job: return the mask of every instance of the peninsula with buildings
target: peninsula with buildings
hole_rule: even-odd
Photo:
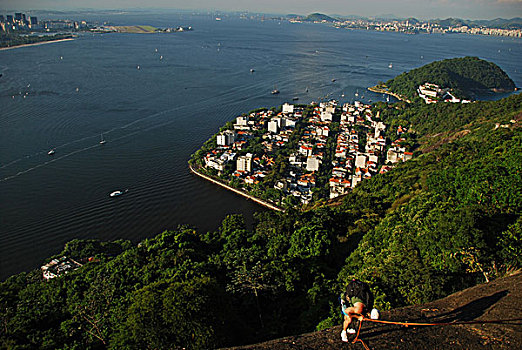
[[[310,206],[317,202],[332,199],[350,192],[359,182],[381,173],[385,173],[401,162],[407,161],[413,157],[413,149],[409,146],[407,129],[401,126],[393,130],[388,128],[373,111],[372,107],[357,101],[353,104],[339,105],[337,101],[332,100],[317,104],[303,105],[284,104],[277,108],[262,108],[240,116],[228,123],[193,155],[189,163],[193,172],[233,189],[240,194],[262,200],[264,205],[281,208]]]
[[[409,129],[409,124],[387,125],[381,113],[396,108],[391,104],[380,102],[370,106],[361,102],[339,104],[336,99],[307,105],[286,103],[279,107],[261,108],[239,116],[225,125],[192,156],[189,162],[191,170],[204,178],[257,201],[268,207],[280,210],[291,207],[310,207],[321,201],[327,201],[349,193],[362,181],[387,172],[397,165],[413,158],[416,149],[415,132]],[[473,57],[464,57],[433,62],[371,88],[372,91],[391,94],[408,103],[471,103],[474,99],[469,98],[482,91],[505,92],[517,90],[513,82],[496,64]]]

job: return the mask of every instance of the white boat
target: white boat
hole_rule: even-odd
[[[388,68],[391,68],[389,69],[393,68],[393,66],[391,62],[388,66]]]
[[[256,71],[252,68],[253,69],[250,69],[251,74],[252,73]]]
[[[281,92],[277,89],[277,85],[276,87],[275,85],[274,90],[271,91],[271,94],[278,94]]]
[[[122,195],[128,191],[127,189],[124,191],[119,190],[113,191],[111,194],[110,192],[110,197],[117,197]]]
[[[54,155],[55,153],[55,149],[51,149],[48,153],[48,155]]]
[[[358,89],[355,94],[355,97],[358,97],[359,96]]]
[[[98,142],[103,145],[104,144],[106,143],[106,140],[104,140],[103,135],[102,133],[101,136],[101,140]]]

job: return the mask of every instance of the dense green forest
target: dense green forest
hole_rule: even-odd
[[[442,88],[450,88],[457,97],[464,98],[469,98],[478,93],[484,93],[490,91],[513,91],[515,88],[515,84],[503,70],[493,63],[474,57],[463,57],[433,62],[423,66],[401,74],[385,83],[390,91],[397,93],[410,99],[416,98],[416,91],[418,86],[428,82],[439,85]]]
[[[504,275],[522,266],[522,98],[520,94],[499,101],[462,104],[411,105],[401,102],[391,105],[378,103],[374,107],[387,124],[407,126],[418,151],[416,157],[387,173],[362,182],[351,193],[309,211],[265,212],[256,214],[254,226],[248,229],[242,216],[227,216],[214,232],[201,232],[191,227],[178,227],[136,244],[130,242],[71,241],[60,254],[76,259],[95,257],[82,267],[63,276],[44,282],[40,270],[15,275],[0,284],[0,347],[10,349],[98,349],[160,349],[173,348],[204,349],[241,344],[333,326],[341,322],[337,298],[352,275],[369,282],[376,295],[376,305],[382,309],[429,301],[475,284]]]

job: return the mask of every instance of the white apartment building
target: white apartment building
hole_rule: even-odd
[[[247,153],[245,156],[241,156],[237,158],[236,165],[237,169],[236,170],[240,171],[251,172],[252,170],[252,157],[253,157],[251,153]]]
[[[321,160],[315,156],[309,156],[308,158],[307,156],[306,170],[309,171],[318,171],[321,163]]]
[[[361,168],[365,168],[366,166],[367,159],[366,155],[362,154],[358,154],[356,157],[355,164],[355,166]]]
[[[274,133],[278,133],[279,131],[279,125],[277,121],[275,120],[270,120],[268,123],[268,131]]]
[[[294,105],[293,105],[286,103],[282,105],[282,113],[287,114],[292,114],[294,111]]]
[[[236,133],[231,130],[227,130],[217,135],[217,145],[220,146],[227,146],[232,145],[235,141]]]

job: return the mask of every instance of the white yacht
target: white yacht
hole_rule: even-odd
[[[119,190],[113,191],[111,194],[110,192],[110,197],[117,197],[122,195],[128,191],[128,189],[127,189],[124,191]]]

